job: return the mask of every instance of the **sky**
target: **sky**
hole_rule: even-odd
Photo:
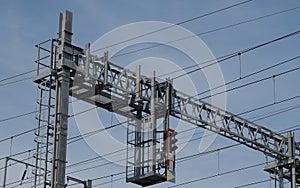
[[[1,80],[36,68],[34,61],[37,56],[35,45],[50,38],[57,38],[59,13],[68,10],[73,11],[73,43],[83,48],[86,43],[93,43],[101,37],[106,36],[113,30],[125,25],[152,21],[170,24],[175,24],[243,1],[240,0],[205,0],[201,1],[191,0],[187,1],[171,0],[160,1],[156,0],[150,1],[91,0],[85,1],[74,0],[56,1],[42,1],[9,0],[1,3],[0,12],[1,35],[0,56],[0,140],[14,137],[0,142],[0,183],[2,183],[4,162],[2,158],[8,156],[34,148],[34,132],[15,137],[13,136],[36,127],[35,115],[32,114],[9,120],[5,119],[37,110],[37,85],[31,81],[34,73],[24,75],[5,81]],[[225,110],[237,114],[270,104],[269,107],[243,114],[243,118],[248,119],[277,132],[300,124],[298,117],[300,104],[300,98],[284,101],[300,94],[299,79],[299,71],[295,71],[279,76],[278,74],[299,67],[299,60],[297,59],[247,78],[243,77],[299,55],[300,37],[296,35],[249,52],[220,63],[219,66],[225,83],[242,77],[243,79],[227,86]],[[300,8],[272,16],[231,27],[219,29],[231,25],[300,6],[300,2],[296,0],[281,1],[277,0],[254,0],[245,4],[179,25],[182,29],[198,35],[207,49],[193,48],[192,42],[198,41],[193,37],[187,45],[200,56],[209,48],[214,57],[219,57],[255,46],[293,32],[299,29]],[[165,182],[152,187],[166,188],[171,186],[186,187],[234,187],[268,179],[270,175],[263,171],[263,165],[225,175],[220,174],[233,170],[265,162],[265,156],[259,152],[241,145],[201,156],[179,163],[176,168],[176,183]],[[181,51],[168,45],[162,45],[155,48],[113,58],[109,60],[120,66],[135,70],[133,65],[148,62],[152,66],[142,65],[142,71],[143,75],[149,75],[152,70],[168,72],[177,66],[182,68],[200,62],[196,62]],[[125,171],[125,167],[117,164],[110,164],[77,173],[70,172],[107,163],[108,159],[102,159],[88,164],[67,169],[67,174],[80,179],[92,179]],[[69,164],[73,164],[79,161],[100,156],[84,139],[72,144],[68,145],[67,159]],[[123,174],[93,181],[93,185],[105,183],[97,187],[138,187],[133,184],[125,182]],[[188,75],[197,94],[209,89],[209,82],[204,71],[197,71]],[[199,153],[200,136],[203,130],[199,128],[195,132],[190,142],[177,154],[178,158]],[[122,118],[98,108],[97,112],[100,120],[106,127],[119,122]],[[8,183],[20,180],[26,166],[18,164],[8,168]],[[209,151],[231,145],[236,143],[228,139],[217,135],[216,140],[205,151]],[[125,142],[126,134],[125,126],[109,129],[110,134],[121,142]],[[117,55],[153,45],[154,42],[145,42],[129,46],[119,51]],[[69,138],[80,134],[80,128],[74,118],[69,118]],[[272,79],[230,91],[231,89],[253,81],[274,75],[278,75]],[[190,87],[184,84],[184,80],[174,80],[177,89],[189,92]],[[33,151],[12,157],[21,160],[33,155]],[[265,182],[250,187],[262,187],[273,186],[274,182]],[[136,33],[126,33],[120,35],[121,39],[126,38],[127,34],[134,36]],[[300,133],[295,131],[296,141],[300,141]],[[181,183],[195,180],[199,180],[187,185],[181,185]],[[180,38],[178,33],[172,32],[168,35]],[[168,62],[175,64],[173,68],[166,67]],[[144,32],[145,28],[139,28],[136,32]],[[186,129],[195,127],[185,123]],[[207,98],[203,101],[211,103],[211,98]],[[69,114],[74,113],[71,104]],[[172,119],[172,123],[177,124],[178,120]],[[219,175],[212,178],[204,178],[212,175]],[[114,41],[118,42],[118,37],[114,37]],[[98,139],[99,135],[95,135],[93,139]],[[29,172],[26,176],[30,178],[32,176]],[[27,184],[19,187],[31,187]],[[208,93],[198,97],[204,98]],[[109,48],[104,51],[113,52]],[[102,51],[95,54],[101,56]],[[32,158],[26,161],[32,163]],[[126,158],[126,154],[119,158]]]

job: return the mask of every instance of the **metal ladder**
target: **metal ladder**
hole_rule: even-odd
[[[46,188],[46,187],[51,185],[51,173],[53,154],[54,133],[55,113],[55,91],[50,88],[53,86],[53,80],[50,75],[50,78],[45,81],[41,82],[38,87],[39,89],[39,97],[37,101],[38,108],[37,117],[36,115],[37,127],[35,133],[35,138],[34,140],[36,144],[36,150],[34,154],[35,162],[35,167],[33,171],[34,177],[34,182],[32,187],[36,188],[37,187],[42,187]]]

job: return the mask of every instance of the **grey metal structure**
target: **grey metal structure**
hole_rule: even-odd
[[[55,91],[50,88],[54,85],[55,78],[50,75],[49,79],[42,81],[38,84],[39,92],[39,97],[37,101],[38,107],[38,112],[36,116],[37,124],[37,128],[35,132],[35,137],[34,141],[36,142],[36,150],[34,155],[35,161],[35,167],[33,171],[34,177],[34,187],[45,187],[50,184],[51,180],[51,174],[53,154],[53,149],[54,137],[53,137],[55,118]],[[50,60],[50,62],[54,62],[55,40],[49,40],[39,44],[37,46],[39,50],[38,54],[39,54],[37,61],[39,68],[42,68],[39,66],[43,66],[43,62]],[[53,65],[50,65],[50,70],[52,69]]]
[[[9,166],[11,165],[7,162],[12,161],[13,161],[17,163],[25,165],[26,167],[25,171],[23,173],[20,184],[21,185],[23,180],[25,179],[25,175],[29,172],[27,172],[28,167],[32,167],[35,168],[35,164],[34,166],[33,164],[18,160],[10,157],[6,157],[5,160],[4,172],[3,177],[4,175],[3,179],[3,183],[2,188],[6,188],[6,182],[7,176],[8,166]]]
[[[155,73],[151,78],[141,75],[141,67],[137,67],[136,71],[131,71],[114,64],[108,60],[108,56],[106,52],[103,57],[98,57],[91,54],[89,44],[83,49],[71,44],[72,27],[72,14],[68,11],[61,15],[59,37],[56,41],[55,50],[49,50],[51,60],[47,63],[42,64],[38,61],[38,70],[34,82],[42,84],[56,92],[56,97],[54,119],[54,149],[51,173],[52,178],[50,184],[52,188],[61,188],[65,185],[66,141],[67,136],[68,102],[69,95],[97,106],[129,118],[127,137],[128,146],[127,157],[126,181],[146,186],[166,181],[166,159],[162,148],[165,138],[164,133],[169,127],[169,117],[172,116],[211,131],[259,151],[272,158],[276,161],[265,166],[265,170],[279,176],[281,183],[280,187],[283,188],[283,178],[290,180],[293,188],[300,184],[300,144],[295,141],[294,134],[290,133],[286,136],[276,133],[271,130],[246,120],[240,117],[181,92],[172,87],[172,81],[168,80],[160,82],[155,79]],[[158,130],[156,123],[161,117],[164,121],[164,126]],[[47,70],[40,69],[45,66]],[[42,47],[38,46],[39,52]]]
[[[72,13],[67,10],[64,14],[60,14],[59,34],[59,38],[49,40],[37,45],[38,51],[38,57],[36,61],[38,67],[36,77],[32,80],[39,84],[40,92],[41,92],[39,101],[38,124],[38,129],[36,143],[37,141],[36,163],[34,172],[35,178],[34,183],[34,187],[45,187],[49,186],[57,188],[65,188],[65,176],[67,144],[68,115],[69,95],[71,81],[70,79],[72,70],[65,65],[73,64],[75,50],[71,43],[72,41]],[[42,114],[46,111],[47,113],[47,118],[43,118]],[[46,129],[46,132],[42,133],[42,129]],[[47,70],[43,72],[40,71],[46,68]],[[52,91],[56,91],[54,95],[52,95]],[[45,47],[48,43],[49,48]],[[47,92],[46,95],[43,93]],[[51,100],[55,99],[54,102]]]
[[[73,181],[77,183],[81,184],[85,187],[83,188],[92,188],[92,180],[81,180],[73,177],[67,176],[67,181]]]

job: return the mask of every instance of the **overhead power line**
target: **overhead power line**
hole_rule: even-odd
[[[242,2],[231,5],[224,8],[219,9],[212,11],[208,13],[203,14],[189,19],[176,23],[173,25],[169,26],[154,30],[154,31],[149,32],[133,37],[116,43],[108,45],[104,47],[93,50],[92,52],[94,52],[109,48],[134,40],[149,35],[165,30],[169,29],[176,26],[177,25],[181,25],[195,20],[209,16],[223,11],[228,10],[235,7],[239,6],[243,4],[249,3],[250,2],[254,0],[245,0],[247,1],[242,1]]]
[[[234,52],[225,56],[222,56],[218,58],[210,60],[205,62],[197,63],[194,65],[183,68],[183,70],[198,66],[199,65],[201,65],[208,64],[206,65],[187,72],[183,74],[178,75],[172,78],[175,79],[176,79],[186,75],[189,74],[193,73],[200,70],[204,69],[213,65],[218,64],[234,57],[239,56],[241,55],[257,49],[260,48],[264,47],[268,45],[282,40],[299,34],[300,33],[300,29],[293,32],[282,36],[268,41],[252,47],[244,49],[244,50]],[[175,72],[174,70],[173,72]]]
[[[0,119],[0,123],[15,119],[22,117],[24,117],[32,114],[36,114],[38,111],[39,110],[34,110],[36,111],[27,112],[20,114],[9,117],[8,118]],[[74,101],[70,101],[69,103],[76,102],[79,100],[72,100]],[[73,115],[68,116],[71,117],[72,117],[76,115],[77,114],[73,114]],[[47,110],[47,108],[43,108],[45,109],[42,109],[42,111]],[[89,111],[93,109],[91,109],[86,110]],[[84,112],[80,112],[78,113],[82,113]]]
[[[287,63],[294,62],[298,59],[300,58],[300,56],[295,56],[295,57],[287,59],[287,60],[282,61],[270,66],[257,71],[251,73],[244,76],[225,83],[225,84],[220,85],[210,89],[206,90],[195,95],[192,96],[194,97],[199,96],[209,92],[213,91],[222,87],[230,85],[237,82],[253,76],[266,71],[276,67],[281,66]]]
[[[142,48],[128,52],[116,55],[110,58],[112,59],[116,57],[122,56],[148,49],[157,47],[162,45],[171,43],[179,41],[188,39],[193,37],[200,36],[218,31],[234,27],[247,23],[253,22],[258,20],[270,17],[284,13],[285,13],[296,10],[300,8],[300,6],[298,6],[293,8],[287,9],[269,14],[251,19],[246,20],[241,22],[236,23],[222,27],[207,31],[190,36],[182,38],[167,42],[163,44],[157,44],[146,48]],[[27,71],[10,77],[0,80],[0,82],[6,81],[20,76],[25,75],[32,72],[36,71],[36,69],[32,69],[34,70]],[[0,85],[0,87],[3,86],[12,84],[15,82],[12,82],[10,83]],[[27,80],[31,79],[29,78],[25,78],[24,81]],[[21,80],[17,81],[16,82],[21,82]],[[173,74],[171,73],[166,73],[169,74]]]
[[[71,144],[80,140],[84,139],[84,138],[92,136],[104,131],[118,126],[122,125],[128,121],[124,121],[122,122],[121,122],[111,125],[107,127],[96,130],[82,134],[72,137],[69,139],[67,139],[71,141],[69,142],[67,143],[70,144]]]
[[[254,185],[262,184],[263,183],[269,182],[272,180],[270,179],[264,179],[266,180],[262,180],[250,183],[237,186],[233,187],[235,188],[239,188],[246,187]]]
[[[0,140],[0,143],[11,139],[14,138],[27,134],[32,132],[38,130],[38,128],[32,128],[34,129],[30,129],[22,132],[14,135],[12,136],[7,137]]]
[[[110,58],[112,59],[118,57],[127,55],[143,51],[151,49],[176,42],[178,42],[184,40],[185,40],[199,36],[201,36],[219,31],[231,28],[256,21],[267,18],[275,16],[281,14],[289,12],[296,10],[300,8],[300,6],[299,6],[292,8],[283,10],[269,14],[253,18],[239,22],[221,27],[206,31],[189,36],[180,38],[175,40],[170,41],[158,44],[155,44],[150,46],[137,49],[115,55]],[[163,76],[165,75],[167,74],[163,74]]]
[[[2,119],[0,119],[0,123],[14,119],[21,118],[19,117],[24,117],[29,115],[37,113],[39,111],[32,111],[30,112],[24,113],[17,115]]]
[[[219,151],[225,150],[236,146],[240,144],[235,144],[233,145],[227,146],[216,149],[211,150],[209,151],[201,152],[195,155],[191,155],[185,156],[181,158],[178,158],[178,163],[185,162],[183,161],[189,160],[193,158],[205,155]],[[83,168],[85,169],[78,170],[71,172],[67,173],[70,174],[81,172],[92,169],[105,166],[109,164],[114,164],[112,163],[120,161],[119,159],[118,161],[110,162],[105,163],[100,165],[94,166],[87,168]],[[105,175],[107,176],[102,176],[95,178],[92,179],[92,181],[100,180],[103,179],[111,177],[111,175]],[[125,173],[127,172],[118,172],[120,173],[111,174],[115,176],[120,175]],[[20,182],[20,180],[13,182],[9,185],[14,184]],[[73,183],[75,184],[68,185],[71,186],[75,185],[78,183]],[[126,159],[120,159],[123,161]]]
[[[6,78],[1,79],[0,82],[0,83],[5,81],[19,77],[25,75],[36,71],[38,69],[35,69],[27,71],[11,76]]]
[[[17,80],[5,83],[1,84],[0,83],[0,87],[1,87],[14,84],[22,82],[27,81],[32,79],[32,77],[27,77],[25,78],[24,78]]]
[[[221,94],[230,92],[238,89],[252,85],[265,81],[272,79],[275,77],[286,75],[286,74],[300,70],[300,67],[295,67],[297,68],[290,69],[286,71],[280,72],[280,73],[269,76],[246,83],[232,88],[225,90],[227,91],[222,91],[217,93],[211,94],[213,95],[208,95],[204,97],[200,98],[203,100],[204,99],[211,98],[213,96],[219,95]]]
[[[166,43],[163,43],[166,44],[171,43],[182,40],[186,40],[186,39],[214,32],[229,28],[233,27],[247,23],[270,17],[284,13],[296,10],[300,8],[300,6],[298,6],[296,7],[287,9],[269,14],[262,16],[250,19],[240,22],[229,25],[211,30],[193,35],[194,36],[190,36],[183,38],[182,38],[172,41],[170,41]],[[28,74],[36,71],[38,69],[33,69],[28,71],[27,71],[8,77],[0,80],[0,82],[2,82],[19,77],[20,76]],[[122,56],[151,48],[153,48],[159,46],[164,44],[158,44],[159,45],[150,46],[152,47],[143,48],[129,52],[123,54],[119,54],[112,57],[111,58]],[[173,25],[180,25],[187,22],[197,19],[201,18],[201,16],[197,16],[199,17],[192,18],[185,21],[180,22]],[[151,34],[154,32],[158,32],[162,30],[169,29],[169,27],[167,28],[163,28],[159,30],[148,33]],[[5,85],[13,84],[13,81],[12,83],[0,85],[0,86]],[[25,80],[29,79],[30,78],[25,78]],[[144,36],[149,34],[144,34],[143,37]],[[137,36],[138,38],[142,36]],[[208,13],[206,14],[210,14],[212,13]],[[22,80],[17,81],[18,82]],[[229,8],[231,7],[226,7]],[[222,8],[225,9],[227,8]],[[203,14],[202,17],[204,16]]]
[[[288,107],[276,110],[270,113],[261,114],[261,115],[256,117],[253,121],[259,121],[265,119],[269,117],[272,117],[283,113],[288,112],[292,110],[294,110],[300,108],[300,104],[295,104],[297,105],[288,106]]]
[[[244,167],[233,170],[228,171],[221,173],[217,174],[204,177],[195,179],[188,181],[178,184],[171,186],[167,187],[170,188],[177,187],[190,184],[205,180],[210,179],[217,177],[234,173],[241,171],[246,170],[260,166],[267,164],[266,162],[262,162],[264,163],[260,163]]]
[[[208,176],[201,178],[196,179],[182,183],[171,186],[170,186],[167,188],[177,187],[190,184],[201,181],[214,178],[217,177],[226,175],[231,174],[242,171],[257,167],[266,164],[266,162],[262,163],[260,163],[244,167],[228,171],[214,175]],[[124,177],[116,179],[101,183],[93,185],[93,187],[102,185],[117,181],[124,179],[126,178]],[[111,175],[106,175],[108,176],[102,176],[98,178],[93,179],[93,181],[99,179],[103,179],[111,177]],[[119,175],[127,173],[125,171],[124,172],[116,173]]]
[[[2,157],[1,156],[0,161],[6,159],[8,157],[12,157],[20,155],[27,153],[29,153],[33,151],[34,149],[35,148],[31,149],[27,149],[27,150],[16,153],[9,156]],[[0,170],[3,170],[5,168],[0,168]]]

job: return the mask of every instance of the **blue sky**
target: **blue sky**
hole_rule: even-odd
[[[82,1],[76,0],[70,1],[18,1],[12,0],[1,3],[0,14],[1,33],[0,38],[0,80],[35,68],[36,51],[34,45],[51,37],[55,37],[58,30],[58,19],[59,13],[67,9],[73,12],[73,40],[76,45],[83,47],[88,42],[92,42],[113,29],[126,24],[144,21],[161,21],[174,24],[196,16],[200,15],[240,2],[236,0],[170,1],[140,1],[136,0],[128,1]],[[292,32],[299,29],[300,9],[292,11],[257,21],[199,36],[217,58],[218,57],[262,43]],[[263,162],[265,159],[263,154],[243,146],[239,146],[219,152],[219,168],[218,164],[218,154],[214,153],[178,164],[177,169],[177,184],[184,182],[216,174]],[[200,33],[283,10],[300,6],[300,2],[296,0],[283,1],[277,0],[255,1],[200,19],[180,25],[194,33]],[[295,36],[242,55],[242,75],[246,75],[285,60],[299,55],[300,37]],[[25,79],[34,75],[30,74],[19,78],[25,80],[14,84],[0,87],[0,120],[5,118],[36,110],[37,86],[31,80]],[[227,103],[226,110],[237,114],[261,106],[274,103],[272,79],[227,93]],[[183,187],[232,187],[266,179],[270,176],[263,171],[263,166],[231,174],[197,182]],[[160,48],[116,58],[112,61],[121,66],[125,66],[132,61],[151,56],[166,58],[183,67],[190,64],[189,60],[177,51],[166,47]],[[299,70],[276,78],[275,82],[276,92],[276,101],[280,101],[290,97],[300,95],[299,78]],[[276,131],[290,127],[300,123],[298,117],[300,110],[298,108],[255,122]],[[35,127],[34,115],[31,115],[8,121],[0,122],[0,140]],[[68,146],[68,160],[70,164],[98,155],[83,141]],[[109,165],[74,174],[75,177],[85,179],[108,175],[123,171],[126,168],[116,165]],[[276,74],[299,66],[299,60],[294,61],[230,85],[227,89],[258,79]],[[228,82],[239,77],[239,61],[237,57],[220,64],[225,81]],[[12,153],[17,153],[34,147],[34,132],[13,139]],[[300,100],[296,99],[243,115],[247,119],[251,119],[256,116],[300,104]],[[202,72],[192,73],[191,77],[199,92],[209,89]],[[9,182],[19,180],[25,167],[21,165],[9,168]],[[199,140],[190,143],[186,148],[179,153],[179,157],[198,153]],[[208,150],[234,144],[234,142],[218,136],[215,142]],[[0,142],[0,158],[10,154],[10,141]],[[69,135],[72,136],[80,134],[74,120],[70,118]],[[132,184],[126,184],[124,179],[113,182],[112,187],[137,187]],[[125,134],[124,128],[111,129],[111,134],[122,138]],[[111,117],[110,113],[99,110],[100,118],[107,115]],[[153,187],[167,187],[174,184],[164,183]],[[28,153],[15,157],[22,160],[27,157]],[[252,187],[266,187],[269,183],[263,183]],[[94,182],[96,184],[111,180],[105,179]],[[106,163],[102,160],[88,166]],[[103,118],[103,122],[110,123],[110,118]],[[4,166],[4,161],[0,160],[0,168]],[[111,187],[110,183],[98,187]],[[0,181],[3,176],[3,170],[0,170]],[[299,142],[299,131],[296,136]],[[131,48],[144,47],[138,45]],[[113,123],[117,123],[117,119],[113,119]],[[80,169],[86,166],[81,166],[76,169]],[[194,138],[200,137],[196,134]]]

